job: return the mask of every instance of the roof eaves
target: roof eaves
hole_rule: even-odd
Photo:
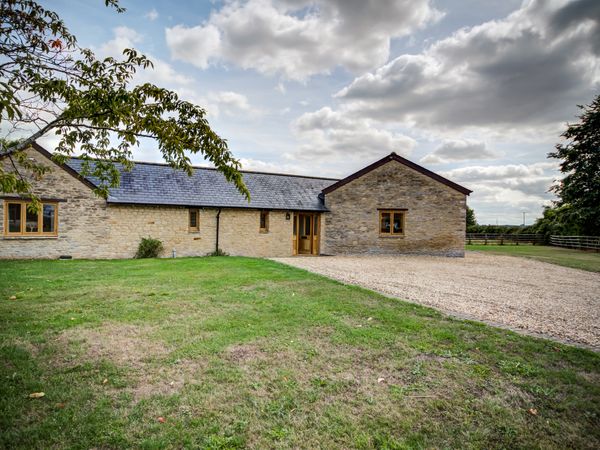
[[[108,197],[107,204],[128,206],[139,205],[162,207],[198,208],[217,209],[217,208],[232,209],[245,209],[260,210],[283,211],[299,211],[322,212],[329,212],[330,210],[324,205],[319,208],[309,207],[291,207],[275,206],[271,207],[257,206],[247,206],[211,204],[189,203],[165,203],[148,201],[130,200],[121,200],[113,197]]]

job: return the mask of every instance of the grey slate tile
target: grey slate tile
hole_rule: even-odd
[[[109,190],[108,203],[213,207],[248,208],[290,210],[327,211],[319,197],[322,190],[339,180],[334,179],[243,171],[243,179],[251,194],[250,203],[238,192],[234,185],[226,181],[223,175],[215,169],[205,168],[194,168],[192,176],[163,164],[137,162],[131,172],[124,171],[119,164],[121,172],[121,186]],[[81,174],[83,159],[71,158],[68,162],[69,166]],[[97,179],[87,176],[92,183],[99,184]]]

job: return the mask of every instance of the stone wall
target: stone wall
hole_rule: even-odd
[[[330,211],[324,215],[324,231],[321,249],[321,254],[391,254],[412,253],[453,256],[464,256],[465,232],[466,196],[455,190],[396,161],[392,160],[326,195],[325,202]],[[378,209],[407,209],[405,217],[405,231],[403,236],[379,236],[379,213]]]
[[[199,218],[199,232],[188,232],[188,209],[183,207],[144,206],[136,205],[129,206],[109,205],[110,243],[110,258],[128,258],[134,255],[141,238],[149,236],[161,240],[165,248],[163,256],[170,257],[175,249],[177,256],[203,256],[214,251],[216,247],[216,221],[217,209],[209,208],[200,209]],[[269,211],[269,229],[266,234],[259,231],[260,210],[222,209],[219,221],[219,249],[231,255],[263,257],[268,256],[290,256],[292,252],[292,220],[285,220],[285,212]]]
[[[293,251],[293,214],[290,212],[290,219],[286,219],[286,211],[269,211],[269,226],[267,234],[259,231],[260,210],[223,209],[220,218],[220,248],[228,254],[261,257],[291,256]]]
[[[198,232],[189,232],[188,227],[188,207],[174,207],[106,204],[105,200],[96,196],[90,187],[71,175],[35,150],[28,150],[28,156],[53,168],[40,180],[33,180],[34,192],[43,199],[61,199],[58,209],[58,237],[6,237],[3,230],[4,220],[0,220],[0,258],[44,258],[55,259],[62,255],[69,255],[75,258],[132,258],[142,237],[152,237],[162,240],[165,250],[162,256],[170,258],[174,249],[178,256],[203,256],[215,250],[217,208],[200,209],[200,228]],[[257,256],[291,256],[293,251],[292,232],[292,213],[287,221],[285,211],[270,211],[268,232],[259,232],[260,210],[223,209],[220,216],[220,249],[232,255]],[[4,200],[0,204],[0,219],[4,217]],[[9,160],[3,159],[1,164],[10,165]],[[25,176],[32,177],[24,171]]]
[[[121,205],[109,204],[107,226],[109,230],[109,239],[106,245],[106,251],[99,257],[106,258],[132,258],[135,254],[142,238],[149,237],[161,240],[164,247],[163,257],[172,257],[174,249],[177,256],[203,256],[214,250],[214,215],[212,210],[206,211],[200,211],[200,228],[198,232],[190,232],[188,228],[189,214],[188,209],[184,207],[149,206],[135,205]]]
[[[58,166],[41,154],[34,150],[28,150],[28,156],[45,165],[51,167],[52,171],[48,173],[40,180],[33,180],[32,175],[21,168],[21,173],[27,178],[31,180],[35,193],[42,199],[60,199],[58,206],[58,237],[4,237],[4,199],[0,200],[0,258],[57,258],[61,255],[71,255],[76,258],[107,257],[104,252],[105,244],[109,238],[108,215],[106,203],[103,199],[98,198],[88,186]],[[0,162],[4,167],[10,170],[11,166],[8,158],[3,158]]]

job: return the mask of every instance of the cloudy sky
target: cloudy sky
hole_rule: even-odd
[[[520,224],[525,210],[529,224],[552,198],[546,191],[558,176],[556,161],[546,159],[568,121],[576,121],[577,104],[589,103],[600,90],[600,1],[430,0],[263,0],[233,1],[121,0],[128,12],[119,15],[103,6],[103,1],[54,0],[41,2],[59,13],[82,44],[100,55],[117,55],[126,47],[135,47],[152,58],[155,69],[139,75],[138,81],[149,81],[176,90],[182,97],[205,107],[215,130],[226,139],[245,169],[343,177],[394,151],[475,191],[468,200],[481,223]],[[140,147],[135,159],[155,161],[161,159],[150,140]]]

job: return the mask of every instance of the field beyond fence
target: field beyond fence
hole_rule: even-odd
[[[473,245],[482,244],[486,245],[490,244],[495,245],[511,245],[528,244],[539,245],[548,244],[553,246],[585,250],[593,250],[600,251],[600,237],[596,236],[561,236],[551,235],[548,240],[543,234],[514,234],[492,233],[466,233],[466,240],[468,245]]]
[[[513,234],[491,233],[466,233],[467,245],[476,244],[485,244],[483,245],[492,244],[498,245],[511,244],[537,244],[541,245],[545,243],[545,239],[544,235],[538,234]]]

